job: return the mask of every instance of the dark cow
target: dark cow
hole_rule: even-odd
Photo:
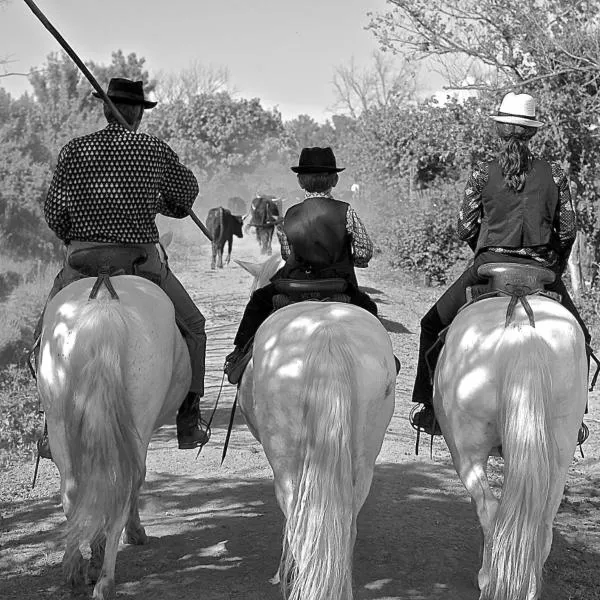
[[[255,227],[257,240],[261,249],[261,254],[266,254],[271,255],[272,251],[271,244],[275,225],[280,222],[280,211],[278,205],[272,196],[257,196],[252,201],[250,208],[250,218],[248,224],[249,227]]]
[[[227,207],[233,215],[245,215],[247,208],[246,202],[239,196],[231,197],[227,200]]]
[[[231,255],[233,235],[242,238],[242,215],[232,215],[228,209],[221,207],[209,209],[206,221],[206,226],[212,237],[212,254],[211,269],[215,269],[216,267],[223,268],[223,252],[226,241],[228,244],[228,252],[225,264],[229,264]]]

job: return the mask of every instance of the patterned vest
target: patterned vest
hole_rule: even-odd
[[[516,248],[548,246],[557,250],[560,248],[558,236],[553,227],[559,200],[559,191],[553,179],[550,163],[535,158],[527,175],[524,188],[517,193],[506,186],[499,163],[495,161],[490,162],[488,181],[482,193],[483,216],[475,254],[488,247]]]
[[[291,207],[285,214],[283,229],[290,245],[291,254],[281,272],[281,277],[302,277],[303,273],[309,278],[343,277],[356,284],[356,278],[351,253],[351,240],[346,228],[348,204],[337,200],[321,197],[311,197],[298,204]]]

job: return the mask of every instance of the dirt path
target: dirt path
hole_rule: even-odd
[[[148,474],[142,497],[142,521],[151,539],[146,547],[121,547],[117,562],[118,598],[177,600],[197,598],[204,600],[279,600],[279,591],[267,581],[277,569],[283,520],[274,496],[270,469],[259,444],[250,435],[238,412],[227,458],[219,465],[233,397],[233,386],[226,386],[214,419],[212,441],[197,461],[195,451],[177,451],[173,426],[161,428],[152,441],[148,457]],[[419,320],[438,293],[416,287],[407,278],[388,269],[382,259],[375,259],[368,270],[359,272],[360,283],[375,297],[403,367],[397,382],[396,409],[380,455],[371,493],[360,515],[354,564],[355,598],[362,600],[428,600],[432,599],[475,600],[479,597],[472,583],[478,568],[478,528],[467,495],[457,478],[444,443],[436,440],[432,461],[424,445],[419,456],[414,455],[414,436],[406,418],[412,405],[408,400],[415,368]],[[61,581],[61,531],[64,520],[58,496],[59,481],[55,466],[44,460],[37,487],[30,491],[33,463],[15,464],[0,474],[0,600],[70,598]],[[553,548],[546,568],[544,600],[592,600],[600,597],[600,400],[595,393],[591,399],[590,439],[586,446],[586,459],[576,456],[569,476],[567,491],[557,519]],[[222,364],[249,293],[250,276],[234,263],[222,271],[210,272],[207,246],[185,247],[180,238],[171,251],[171,264],[206,316],[209,339],[207,393],[203,415],[207,416],[218,394]],[[234,240],[234,256],[247,260],[259,260],[253,240]],[[493,480],[500,480],[498,462],[490,467]]]

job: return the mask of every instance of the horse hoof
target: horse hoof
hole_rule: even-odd
[[[145,532],[144,528],[140,527],[139,529],[127,531],[128,530],[124,531],[122,540],[124,544],[137,545],[144,545],[148,543],[149,539]]]

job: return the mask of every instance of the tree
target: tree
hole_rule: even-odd
[[[331,146],[335,146],[336,133],[329,121],[323,124],[317,123],[313,118],[308,115],[299,115],[298,117],[285,123],[285,128],[294,144],[293,150],[299,153],[303,147],[309,147],[318,146],[322,147]]]
[[[161,103],[171,103],[179,101],[186,101],[200,94],[213,94],[225,91],[231,93],[228,69],[223,67],[204,66],[198,61],[193,61],[190,67],[182,70],[178,74],[159,72],[157,76],[156,98]]]
[[[517,3],[510,0],[464,0],[459,3],[452,0],[388,0],[395,7],[393,12],[372,16],[370,26],[383,47],[395,51],[409,52],[415,58],[452,56],[468,59],[464,64],[469,70],[477,64],[487,65],[502,76],[505,84],[526,86],[536,82],[560,77],[583,76],[586,85],[595,86],[600,72],[598,26],[597,16],[600,8],[600,0],[524,0]],[[457,77],[449,72],[451,87],[463,87],[467,73],[463,72]]]
[[[200,94],[192,97],[186,102],[180,100],[173,103],[160,105],[151,112],[146,121],[146,129],[172,145],[184,163],[193,168],[198,176],[205,180],[214,176],[224,169],[233,174],[239,174],[251,171],[259,164],[276,159],[280,154],[288,151],[281,115],[277,112],[263,109],[258,99],[233,99],[226,91],[215,94]]]
[[[40,126],[44,134],[44,141],[54,154],[72,137],[85,134],[99,128],[104,121],[100,103],[92,94],[92,86],[65,52],[50,54],[42,67],[31,72],[29,79],[33,89],[33,95],[39,109],[42,122]],[[86,65],[104,90],[112,77],[123,77],[135,80],[143,80],[146,92],[152,91],[155,85],[145,68],[145,58],[137,57],[136,53],[130,53],[126,57],[120,49],[111,54],[111,64],[104,65],[89,61]]]
[[[371,109],[379,109],[388,107],[394,104],[404,103],[413,98],[415,91],[415,71],[407,60],[402,58],[397,65],[392,55],[385,55],[380,52],[373,52],[373,65],[360,71],[353,58],[348,65],[339,65],[334,69],[333,83],[336,99],[336,107],[348,113],[351,117],[356,118],[362,113]]]

